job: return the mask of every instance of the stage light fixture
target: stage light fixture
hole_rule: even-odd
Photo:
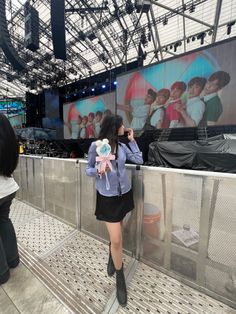
[[[187,38],[186,42],[189,43],[190,43],[190,38]]]
[[[189,13],[191,13],[195,12],[195,6],[192,2],[192,4],[189,10]]]
[[[142,28],[141,33],[140,41],[141,43],[144,47],[147,46],[148,43],[146,35],[146,31],[145,28]]]
[[[230,35],[231,34],[232,26],[235,25],[235,22],[231,22],[227,24],[227,35]]]
[[[168,24],[168,20],[166,16],[165,16],[163,20],[163,26],[167,25]]]
[[[132,14],[134,11],[134,7],[131,1],[132,0],[127,0],[126,2],[125,9],[127,14]]]
[[[182,42],[178,41],[180,42],[176,42],[174,45],[174,52],[176,52],[178,47],[180,47],[182,44]]]
[[[117,81],[114,81],[113,84],[116,85],[117,85]]]
[[[95,40],[97,38],[94,32],[92,32],[92,33],[88,35],[88,39],[91,41]]]
[[[194,35],[192,38],[192,42],[194,42],[196,38],[195,37]]]
[[[85,33],[82,31],[80,31],[79,34],[79,38],[81,41],[85,41],[87,37]]]
[[[105,89],[106,87],[105,83],[104,85],[103,83],[102,88]]]
[[[136,12],[139,13],[142,11],[144,13],[148,13],[151,7],[151,1],[149,0],[136,0],[135,2]]]
[[[91,91],[94,92],[95,90],[95,88],[92,88]]]
[[[197,39],[200,40],[200,44],[203,45],[204,43],[204,38],[206,37],[206,33],[204,32],[201,33],[197,35]]]

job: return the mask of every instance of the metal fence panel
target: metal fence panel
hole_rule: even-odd
[[[44,158],[44,177],[45,199],[45,211],[56,217],[65,221],[72,225],[76,226],[78,225],[77,216],[77,189],[78,189],[76,161],[59,159],[48,158]]]
[[[142,167],[138,171],[134,165],[127,165],[128,176],[132,182],[135,205],[135,209],[125,218],[123,236],[124,248],[138,259],[145,261],[182,280],[191,284],[200,290],[204,289],[225,303],[236,304],[236,201],[235,194],[236,176],[232,174],[223,174],[206,172],[150,167]],[[86,160],[67,160],[51,158],[37,158],[29,156],[20,156],[19,164],[16,170],[15,177],[21,188],[19,195],[24,200],[37,207],[41,207],[51,214],[104,241],[108,241],[108,234],[104,223],[97,221],[94,215],[96,198],[95,179],[85,175]]]
[[[43,159],[39,157],[36,157],[32,158],[26,158],[27,175],[28,187],[28,202],[34,206],[35,207],[41,210],[43,209],[43,169],[42,162],[43,164]]]

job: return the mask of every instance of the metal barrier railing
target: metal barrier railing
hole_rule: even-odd
[[[236,175],[197,171],[151,167],[143,166],[137,170],[135,165],[127,165],[127,170],[131,181],[134,194],[135,210],[124,220],[124,248],[137,259],[145,262],[196,288],[209,294],[227,304],[236,308],[236,202],[235,193]],[[21,155],[18,167],[15,173],[15,179],[19,182],[20,188],[18,195],[20,199],[46,212],[103,241],[108,240],[108,235],[104,224],[96,220],[94,216],[96,193],[94,179],[85,175],[86,160],[61,159]]]

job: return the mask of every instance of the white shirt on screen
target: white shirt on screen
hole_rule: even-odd
[[[195,122],[195,123],[197,127],[203,117],[203,115],[205,111],[205,104],[201,99],[200,101],[200,97],[195,97],[188,99],[188,100],[186,104],[186,111],[190,118]],[[178,127],[182,127],[187,126],[182,123],[180,123],[179,122]]]
[[[149,112],[150,106],[148,105],[140,105],[142,106],[137,106],[133,107],[133,113],[132,111],[133,118],[131,124],[131,128],[134,130],[138,130],[142,129],[145,123]]]
[[[78,139],[78,138],[80,127],[76,120],[72,120],[71,123],[71,139]]]
[[[152,126],[157,127],[157,125],[158,121],[163,120],[164,116],[164,106],[160,106],[155,109],[156,110],[153,114],[151,118],[150,123]]]

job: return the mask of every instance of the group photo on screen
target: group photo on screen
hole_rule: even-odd
[[[234,40],[223,44],[199,51],[164,62],[147,67],[134,72],[123,75],[118,78],[117,101],[117,113],[123,117],[126,125],[131,127],[135,131],[137,135],[146,130],[151,130],[169,128],[192,127],[205,127],[215,125],[236,124],[236,109],[235,105],[236,93],[234,86],[236,82],[236,68],[234,60],[234,52],[236,48],[236,42]]]
[[[64,128],[64,139],[79,139],[94,138],[98,137],[100,130],[100,126],[105,116],[110,114],[115,113],[115,93],[109,93],[103,95],[91,97],[86,99],[76,101],[72,103],[64,104],[63,108]]]

